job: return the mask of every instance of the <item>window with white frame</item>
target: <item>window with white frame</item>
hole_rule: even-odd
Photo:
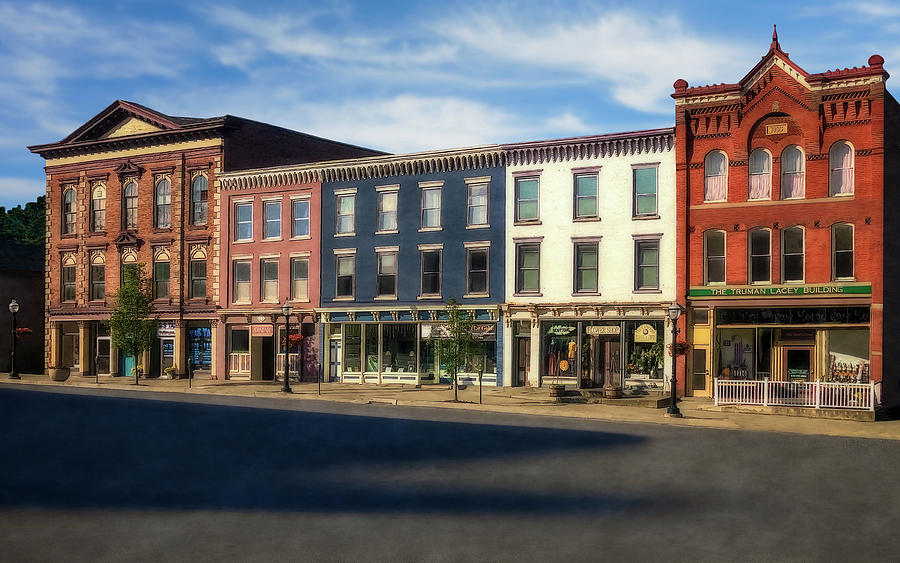
[[[804,270],[804,231],[802,227],[785,228],[782,232],[782,280],[785,282],[803,282],[805,273]]]
[[[233,282],[233,303],[249,303],[251,292],[251,261],[247,259],[235,259],[232,264]]]
[[[264,239],[277,239],[281,237],[281,201],[263,201],[264,223]]]
[[[303,258],[291,258],[291,299],[297,301],[305,301],[309,299],[309,258],[301,257]]]
[[[784,149],[781,158],[781,195],[782,199],[797,199],[805,197],[805,173],[804,164],[805,160],[803,152],[799,146],[793,145]]]
[[[397,297],[398,254],[396,251],[376,252],[377,266],[376,293],[376,297]]]
[[[105,258],[103,252],[99,251],[91,252],[90,261],[90,299],[93,301],[102,301],[105,297]]]
[[[442,251],[439,249],[420,250],[421,259],[421,296],[439,296],[441,293],[441,271]]]
[[[726,154],[723,151],[717,150],[709,153],[706,157],[704,163],[704,202],[718,202],[727,200],[727,181],[728,159]]]
[[[771,283],[771,233],[768,229],[760,228],[749,230],[749,281],[752,284],[765,283]]]
[[[74,234],[76,230],[77,204],[76,202],[77,194],[74,187],[66,187],[63,192],[63,214],[64,218],[62,234]]]
[[[633,168],[633,217],[652,217],[657,215],[657,166],[642,166]]]
[[[574,188],[575,200],[574,205],[575,209],[574,216],[577,219],[589,219],[598,217],[598,173],[580,173],[574,175]]]
[[[467,183],[467,226],[484,226],[488,224],[489,183]]]
[[[441,228],[442,187],[421,188],[421,228],[425,229],[432,228]]]
[[[126,180],[123,190],[123,228],[127,230],[137,229],[138,186],[137,181],[133,179]]]
[[[467,248],[467,293],[473,295],[484,294],[488,294],[488,256],[489,250],[487,247]]]
[[[599,243],[596,241],[588,242],[576,242],[574,245],[575,263],[574,280],[575,278],[574,293],[588,293],[593,294],[598,292],[598,287]]]
[[[725,283],[725,269],[726,263],[725,246],[725,232],[720,230],[712,230],[704,232],[705,282],[708,285],[721,284]]]
[[[155,184],[155,224],[156,228],[171,228],[171,183],[168,177],[160,177]]]
[[[235,241],[248,241],[253,239],[253,227],[252,223],[253,215],[253,206],[249,201],[244,203],[236,203],[234,207],[235,211],[235,222],[234,233]]]
[[[336,234],[350,234],[355,233],[355,194],[343,194],[336,197]]]
[[[306,237],[310,236],[310,203],[309,199],[295,199],[291,201],[292,227],[291,237]]]
[[[106,190],[105,186],[101,184],[96,184],[92,190],[91,203],[91,230],[94,232],[103,232],[105,228],[106,194]]]
[[[519,222],[538,221],[540,216],[539,203],[539,177],[521,177],[515,179],[515,221]]]
[[[205,225],[207,221],[208,180],[205,174],[201,173],[197,173],[192,180],[191,199],[191,225]]]
[[[829,193],[833,196],[839,196],[852,195],[854,192],[854,151],[851,145],[845,141],[838,141],[832,145],[829,151],[830,185]]]
[[[771,155],[766,149],[758,148],[751,152],[749,160],[749,200],[764,200],[771,199],[771,166],[772,160]]]
[[[355,255],[352,254],[336,255],[336,297],[341,298],[352,298],[354,294],[355,262]]]
[[[279,298],[278,291],[278,258],[260,259],[260,277],[261,281],[260,288],[260,300],[264,302],[278,302]]]
[[[540,292],[540,243],[518,243],[516,246],[516,293],[523,294]]]
[[[854,278],[854,226],[846,223],[839,223],[832,226],[832,247],[833,279],[838,280],[848,280]]]
[[[659,290],[659,240],[635,240],[635,291],[648,290]]]
[[[383,232],[387,232],[396,231],[398,227],[397,217],[398,201],[398,191],[382,191],[377,193],[378,215],[378,231]]]

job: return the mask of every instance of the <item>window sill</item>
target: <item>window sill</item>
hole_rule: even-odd
[[[393,230],[381,230],[375,231],[375,235],[399,234],[399,230],[395,229]]]
[[[515,297],[541,297],[544,295],[540,292],[517,292],[512,295]]]
[[[580,292],[575,292],[571,293],[572,297],[583,297],[587,296],[592,297],[600,296],[602,295],[599,291],[595,292],[587,292],[584,291]]]
[[[169,227],[153,227],[152,232],[153,234],[166,233],[171,233],[173,228]]]
[[[60,235],[61,240],[62,239],[74,239],[78,237],[77,233],[64,233]]]
[[[259,301],[260,304],[279,304],[279,301],[270,299],[264,299]]]
[[[290,303],[309,304],[310,302],[309,298],[307,297],[308,298],[298,299],[293,299],[289,300]]]
[[[202,223],[204,224],[189,224],[188,226],[188,230],[206,230],[208,226],[206,223]]]
[[[104,237],[108,234],[107,233],[104,229],[104,231],[90,231],[84,234],[86,238],[99,237]]]
[[[801,285],[805,283],[805,280],[784,280],[782,283],[786,285]]]
[[[312,237],[309,235],[303,235],[299,236],[292,236],[289,240],[293,241],[306,240],[311,240]]]
[[[663,292],[659,289],[635,289],[634,291],[633,289],[633,294],[660,294]]]
[[[351,233],[336,233],[332,236],[335,238],[351,237],[355,237],[357,233],[353,232],[349,232]]]
[[[356,300],[353,296],[342,296],[340,297],[335,297],[334,296],[333,301],[338,302],[351,302]]]
[[[239,244],[243,244],[254,243],[253,239],[240,239],[242,240],[238,240],[232,241],[232,244],[238,245]]]
[[[396,295],[392,295],[390,296],[375,296],[374,299],[376,301],[395,301],[398,299]]]
[[[196,297],[192,297],[188,299],[187,304],[190,305],[201,305],[208,304],[209,302],[208,298],[202,297],[204,298]]]
[[[465,299],[476,299],[489,298],[491,294],[487,293],[473,293],[469,294],[464,294],[462,297]]]
[[[262,242],[279,242],[283,241],[283,238],[280,237],[276,238],[272,237],[274,238],[264,238],[263,237]]]
[[[542,225],[542,222],[539,220],[519,220],[514,222],[514,226],[525,226],[538,225]]]
[[[244,306],[251,305],[251,302],[249,301],[237,302],[239,301],[236,301],[232,302],[232,305],[239,306]]]
[[[489,224],[480,224],[476,225],[467,225],[466,228],[468,230],[485,229],[489,229],[491,228]]]
[[[631,218],[634,220],[655,220],[660,219],[660,217],[657,213],[652,215],[636,215]]]
[[[593,217],[577,217],[573,218],[573,222],[581,223],[582,222],[600,222],[601,218],[599,216],[595,216]]]
[[[852,282],[856,282],[857,280],[854,275],[854,277],[838,278],[833,279],[833,283],[841,283]]]
[[[422,227],[418,229],[418,232],[438,232],[443,230],[443,228],[441,227]]]
[[[421,295],[417,297],[417,300],[440,300],[442,299],[442,295],[438,294],[436,295]]]

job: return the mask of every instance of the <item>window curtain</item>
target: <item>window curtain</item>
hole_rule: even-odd
[[[782,179],[781,183],[782,195],[784,199],[805,197],[805,185],[803,169],[803,154],[798,147],[790,147],[783,152],[782,157]]]
[[[830,161],[831,159],[831,175],[832,195],[852,194],[854,190],[854,186],[853,151],[847,143],[842,142],[835,145],[831,150]]]
[[[750,176],[749,199],[770,199],[771,195],[771,161],[768,153],[761,149],[757,149],[751,153],[750,160]]]
[[[726,171],[727,161],[725,155],[721,153],[712,153],[706,158],[705,167],[705,184],[704,201],[724,201],[726,198]]]

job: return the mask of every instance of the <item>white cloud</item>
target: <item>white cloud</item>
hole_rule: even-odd
[[[37,197],[46,193],[46,185],[44,180],[38,179],[34,180],[26,178],[8,177],[0,177],[0,201],[7,202],[16,202],[24,204],[25,202],[34,201]],[[17,203],[6,204],[15,206]]]

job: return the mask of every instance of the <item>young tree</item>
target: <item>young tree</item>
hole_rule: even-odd
[[[152,317],[152,292],[151,279],[143,272],[143,264],[125,266],[123,282],[116,296],[116,303],[109,321],[112,343],[135,360],[135,384],[139,384],[140,369],[139,368],[143,353],[150,349],[157,323]]]
[[[452,298],[448,301],[447,314],[447,336],[441,335],[436,341],[436,347],[442,364],[445,364],[450,375],[454,392],[454,401],[458,401],[458,390],[457,375],[459,366],[464,365],[474,350],[476,343],[472,334],[474,320],[467,311],[461,310],[457,301]]]

